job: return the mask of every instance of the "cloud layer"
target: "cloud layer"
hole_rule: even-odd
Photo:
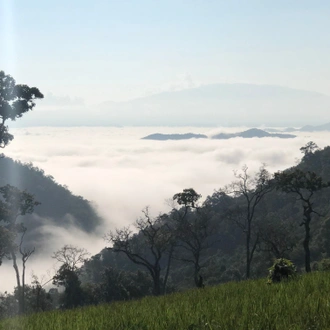
[[[101,236],[109,230],[133,223],[146,205],[150,206],[153,214],[169,210],[166,200],[186,188],[192,187],[205,198],[219,188],[234,180],[233,172],[246,164],[252,174],[265,162],[271,172],[284,169],[293,165],[301,158],[300,147],[312,140],[323,148],[329,140],[330,133],[300,133],[296,139],[258,138],[247,139],[237,138],[226,140],[212,140],[206,139],[178,141],[159,141],[141,140],[142,137],[155,132],[168,133],[201,133],[210,136],[220,132],[237,132],[243,128],[234,128],[226,129],[158,127],[111,128],[52,128],[35,127],[37,128],[12,129],[15,139],[5,151],[7,156],[26,162],[31,162],[53,176],[58,183],[67,185],[72,192],[94,202],[105,222],[94,235],[89,236],[75,228],[61,229],[49,224],[41,228],[40,234],[45,236],[49,247],[43,256],[36,255],[27,267],[40,274],[53,267],[53,261],[50,257],[51,253],[65,244],[72,244],[84,247],[91,253],[97,253],[106,245]],[[8,274],[13,280],[13,270],[6,266],[0,266],[0,272]]]

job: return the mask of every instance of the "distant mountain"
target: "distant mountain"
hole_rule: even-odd
[[[290,127],[283,129],[274,129],[270,128],[264,129],[268,132],[294,132],[298,131],[305,132],[327,131],[330,131],[330,122],[322,125],[312,126],[314,125],[307,125],[300,128],[296,128]]]
[[[142,138],[142,139],[151,140],[183,140],[195,138],[199,139],[202,138],[207,138],[207,136],[202,134],[184,133],[186,134],[169,134],[155,133]]]
[[[243,125],[248,126],[267,125],[278,126],[302,124],[307,121],[311,123],[315,122],[318,116],[329,119],[330,97],[319,93],[299,90],[284,87],[267,85],[237,84],[215,84],[199,86],[200,87],[171,92],[166,92],[132,100],[128,102],[100,104],[96,109],[99,113],[98,118],[102,118],[102,122],[110,122],[114,124],[135,125],[167,125],[172,126],[176,125],[203,126],[238,126]]]
[[[265,131],[260,129],[253,128],[251,129],[237,133],[220,133],[212,137],[212,139],[228,139],[237,137],[248,138],[252,138],[256,137],[261,138],[268,137],[285,138],[285,139],[297,137],[295,135],[287,134],[283,134],[269,133]]]
[[[33,166],[32,163],[24,164],[7,157],[0,158],[0,187],[9,184],[34,195],[36,200],[42,204],[36,206],[33,214],[24,216],[21,220],[28,229],[26,240],[28,242],[33,242],[34,246],[38,246],[38,242],[42,241],[46,238],[40,236],[42,226],[51,224],[60,227],[71,229],[77,228],[86,232],[93,232],[97,226],[101,224],[102,220],[88,201],[82,197],[73,195],[66,187],[57,183],[52,176],[46,175],[43,170]]]
[[[303,125],[307,122],[311,124],[316,124],[319,117],[330,120],[330,97],[323,94],[284,87],[268,85],[242,84],[214,84],[176,91],[170,91],[143,97],[124,102],[104,102],[91,107],[83,107],[76,109],[62,108],[47,110],[40,101],[36,110],[13,125],[22,126],[77,126],[81,125],[88,126],[184,126],[258,126],[262,125],[275,126]],[[64,124],[62,118],[66,119]]]
[[[298,130],[300,131],[307,132],[324,131],[330,131],[330,123],[326,123],[326,124],[316,126],[308,125],[305,126]]]

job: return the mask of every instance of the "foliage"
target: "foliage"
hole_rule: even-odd
[[[316,209],[314,202],[316,197],[316,193],[325,188],[329,187],[330,183],[325,181],[313,171],[303,171],[297,168],[292,171],[279,172],[275,173],[275,180],[277,189],[287,193],[291,193],[295,195],[299,201],[301,201],[303,209],[303,219],[301,223],[305,230],[305,237],[303,243],[305,254],[305,268],[306,272],[311,272],[310,257],[310,246],[309,248],[311,237],[310,230],[310,224],[312,220],[312,215],[316,215],[320,216],[320,213],[316,211]]]
[[[60,307],[67,308],[73,308],[84,304],[84,295],[83,291],[79,277],[80,270],[78,266],[82,265],[85,262],[86,258],[89,254],[86,249],[70,245],[66,245],[60,249],[53,254],[52,257],[62,264],[53,278],[53,284],[59,286],[64,286],[65,290],[61,300],[62,306]]]
[[[198,201],[202,196],[201,195],[196,193],[196,191],[192,188],[188,188],[190,189],[184,189],[182,193],[178,193],[173,196],[173,200],[177,202],[180,205],[182,205],[186,207],[190,207],[192,208],[196,207],[196,204]]]
[[[8,126],[5,125],[7,120],[15,120],[23,116],[23,114],[27,112],[32,110],[35,106],[35,100],[43,98],[43,94],[39,90],[38,88],[25,85],[16,84],[16,81],[10,75],[6,75],[4,71],[0,71],[0,147],[3,148],[14,138],[12,134],[10,134],[8,130]]]
[[[325,258],[315,263],[313,269],[319,271],[330,271],[330,258]]]
[[[319,149],[319,148],[315,142],[311,141],[309,142],[304,146],[300,148],[300,150],[304,155],[305,157],[317,150]]]
[[[63,295],[60,300],[62,308],[68,309],[83,305],[83,290],[81,286],[81,282],[78,276],[77,271],[72,270],[67,264],[63,264],[57,272],[53,279],[53,284],[59,286],[64,286],[65,290]]]
[[[283,280],[287,280],[292,278],[296,276],[296,268],[294,264],[289,260],[284,258],[280,258],[275,260],[273,265],[271,266],[269,270],[269,274],[268,278],[269,282],[267,283],[277,283],[282,281]]]

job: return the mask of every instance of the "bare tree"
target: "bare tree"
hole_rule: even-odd
[[[71,245],[65,245],[59,250],[53,253],[52,258],[55,259],[67,268],[72,271],[77,271],[79,266],[81,266],[86,260],[89,256],[90,254],[86,249]]]
[[[116,229],[115,232],[110,231],[104,238],[108,242],[113,245],[107,249],[116,252],[123,253],[134,263],[143,267],[148,271],[152,278],[154,287],[153,291],[155,295],[163,294],[166,283],[164,283],[162,287],[161,278],[161,262],[164,258],[171,245],[172,235],[165,224],[163,215],[152,219],[149,213],[149,209],[147,208],[143,210],[143,216],[136,220],[135,225],[138,232],[134,233],[128,226],[121,229]]]
[[[251,266],[252,261],[259,239],[259,235],[256,231],[254,235],[254,223],[256,216],[256,209],[265,196],[273,190],[274,186],[271,182],[272,177],[266,169],[265,165],[262,165],[259,170],[253,177],[248,174],[248,167],[244,165],[241,172],[234,171],[235,178],[237,179],[224,188],[223,192],[236,197],[237,204],[234,209],[232,208],[226,212],[229,219],[233,221],[242,230],[245,235],[246,263],[246,279],[250,278]]]

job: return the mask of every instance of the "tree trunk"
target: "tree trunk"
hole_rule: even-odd
[[[161,290],[160,273],[160,268],[158,265],[156,268],[155,266],[153,279],[154,283],[154,294],[155,296],[159,296],[161,294]]]
[[[25,313],[24,312],[24,293],[22,290],[20,279],[19,268],[18,270],[17,260],[16,256],[14,252],[11,252],[11,256],[13,261],[13,267],[15,271],[16,277],[17,287],[18,293],[18,297],[19,309],[18,313],[21,314]]]
[[[199,285],[199,277],[198,279],[199,272],[196,266],[195,264],[194,275],[194,281],[197,288]]]
[[[24,314],[25,312],[25,270],[26,268],[25,263],[26,261],[23,256],[22,260],[23,266],[22,275],[22,279],[21,292],[22,290],[21,297],[22,301],[21,302],[21,313]]]
[[[246,240],[246,279],[249,279],[250,277],[250,262],[251,264],[250,255],[250,230],[249,228],[247,233]]]
[[[163,289],[163,294],[166,294],[166,287],[169,274],[172,258],[173,250],[174,250],[174,246],[172,245],[170,249],[169,254],[167,266],[166,273],[164,278]]]
[[[310,259],[310,251],[309,247],[310,237],[310,214],[308,217],[309,219],[306,219],[304,223],[305,229],[305,237],[303,243],[303,245],[305,253],[305,268],[306,272],[311,272]]]

